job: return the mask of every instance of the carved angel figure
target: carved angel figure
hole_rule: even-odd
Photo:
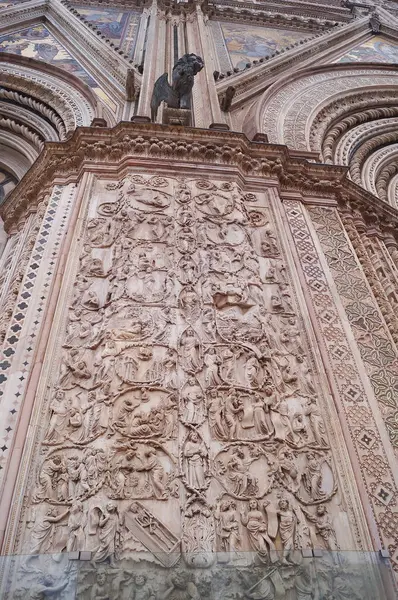
[[[169,107],[176,108],[189,109],[192,95],[192,91],[195,75],[203,69],[204,65],[202,58],[194,54],[186,54],[179,59],[173,68],[172,77],[172,86],[168,82],[168,74],[164,73],[155,83],[152,95],[151,104],[151,118],[152,122],[156,122],[157,112],[162,101],[165,101]]]

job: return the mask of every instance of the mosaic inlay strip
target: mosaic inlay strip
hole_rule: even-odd
[[[20,290],[4,343],[0,365],[0,407],[2,416],[0,426],[0,485],[2,485],[6,464],[9,457],[16,425],[29,378],[35,347],[39,334],[62,241],[66,228],[75,191],[73,186],[67,195],[63,196],[65,188],[57,185],[53,192],[44,215]]]

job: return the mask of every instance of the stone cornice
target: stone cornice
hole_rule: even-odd
[[[11,30],[15,30],[15,26],[19,28],[24,27],[28,27],[31,23],[43,18],[47,11],[47,5],[46,0],[29,0],[17,5],[0,10],[0,35],[4,35]]]
[[[12,230],[26,213],[34,211],[56,180],[77,181],[85,171],[107,171],[120,169],[132,163],[167,169],[172,161],[174,166],[195,169],[197,162],[213,170],[228,170],[233,169],[244,177],[260,180],[272,180],[279,185],[282,192],[292,192],[310,203],[312,198],[325,198],[325,202],[336,201],[342,206],[358,206],[362,213],[377,220],[381,229],[398,230],[398,211],[347,179],[347,168],[307,162],[285,146],[268,144],[251,141],[243,134],[224,131],[122,122],[112,129],[91,127],[77,129],[71,138],[61,143],[49,142],[36,162],[5,201],[0,210],[7,231]]]
[[[302,17],[295,15],[290,15],[269,11],[267,8],[250,5],[248,6],[239,4],[231,6],[229,4],[224,6],[216,5],[203,6],[204,11],[211,19],[256,24],[264,26],[277,27],[287,27],[295,30],[307,32],[322,32],[337,24],[337,20],[330,20],[306,17]]]
[[[233,7],[261,11],[272,12],[287,15],[312,18],[315,22],[323,20],[327,20],[343,22],[347,22],[353,19],[350,11],[340,6],[331,6],[327,2],[316,4],[309,2],[295,2],[273,0],[265,2],[254,2],[235,0],[218,0],[215,2],[204,2],[216,10],[220,7]]]

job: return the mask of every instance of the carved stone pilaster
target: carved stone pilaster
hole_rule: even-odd
[[[357,255],[379,307],[393,338],[395,343],[398,343],[398,320],[386,296],[373,265],[371,257],[368,252],[366,245],[366,225],[362,215],[359,211],[354,209],[354,211],[343,211],[341,215],[342,221]]]

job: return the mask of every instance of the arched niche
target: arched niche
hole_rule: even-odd
[[[245,131],[250,136],[255,130],[267,134],[270,142],[286,145],[292,149],[304,152],[312,152],[321,162],[347,166],[353,181],[395,206],[396,200],[395,186],[391,186],[391,180],[398,172],[398,107],[396,101],[398,90],[398,67],[393,65],[344,63],[305,69],[286,76],[271,86],[251,110],[246,120]]]

